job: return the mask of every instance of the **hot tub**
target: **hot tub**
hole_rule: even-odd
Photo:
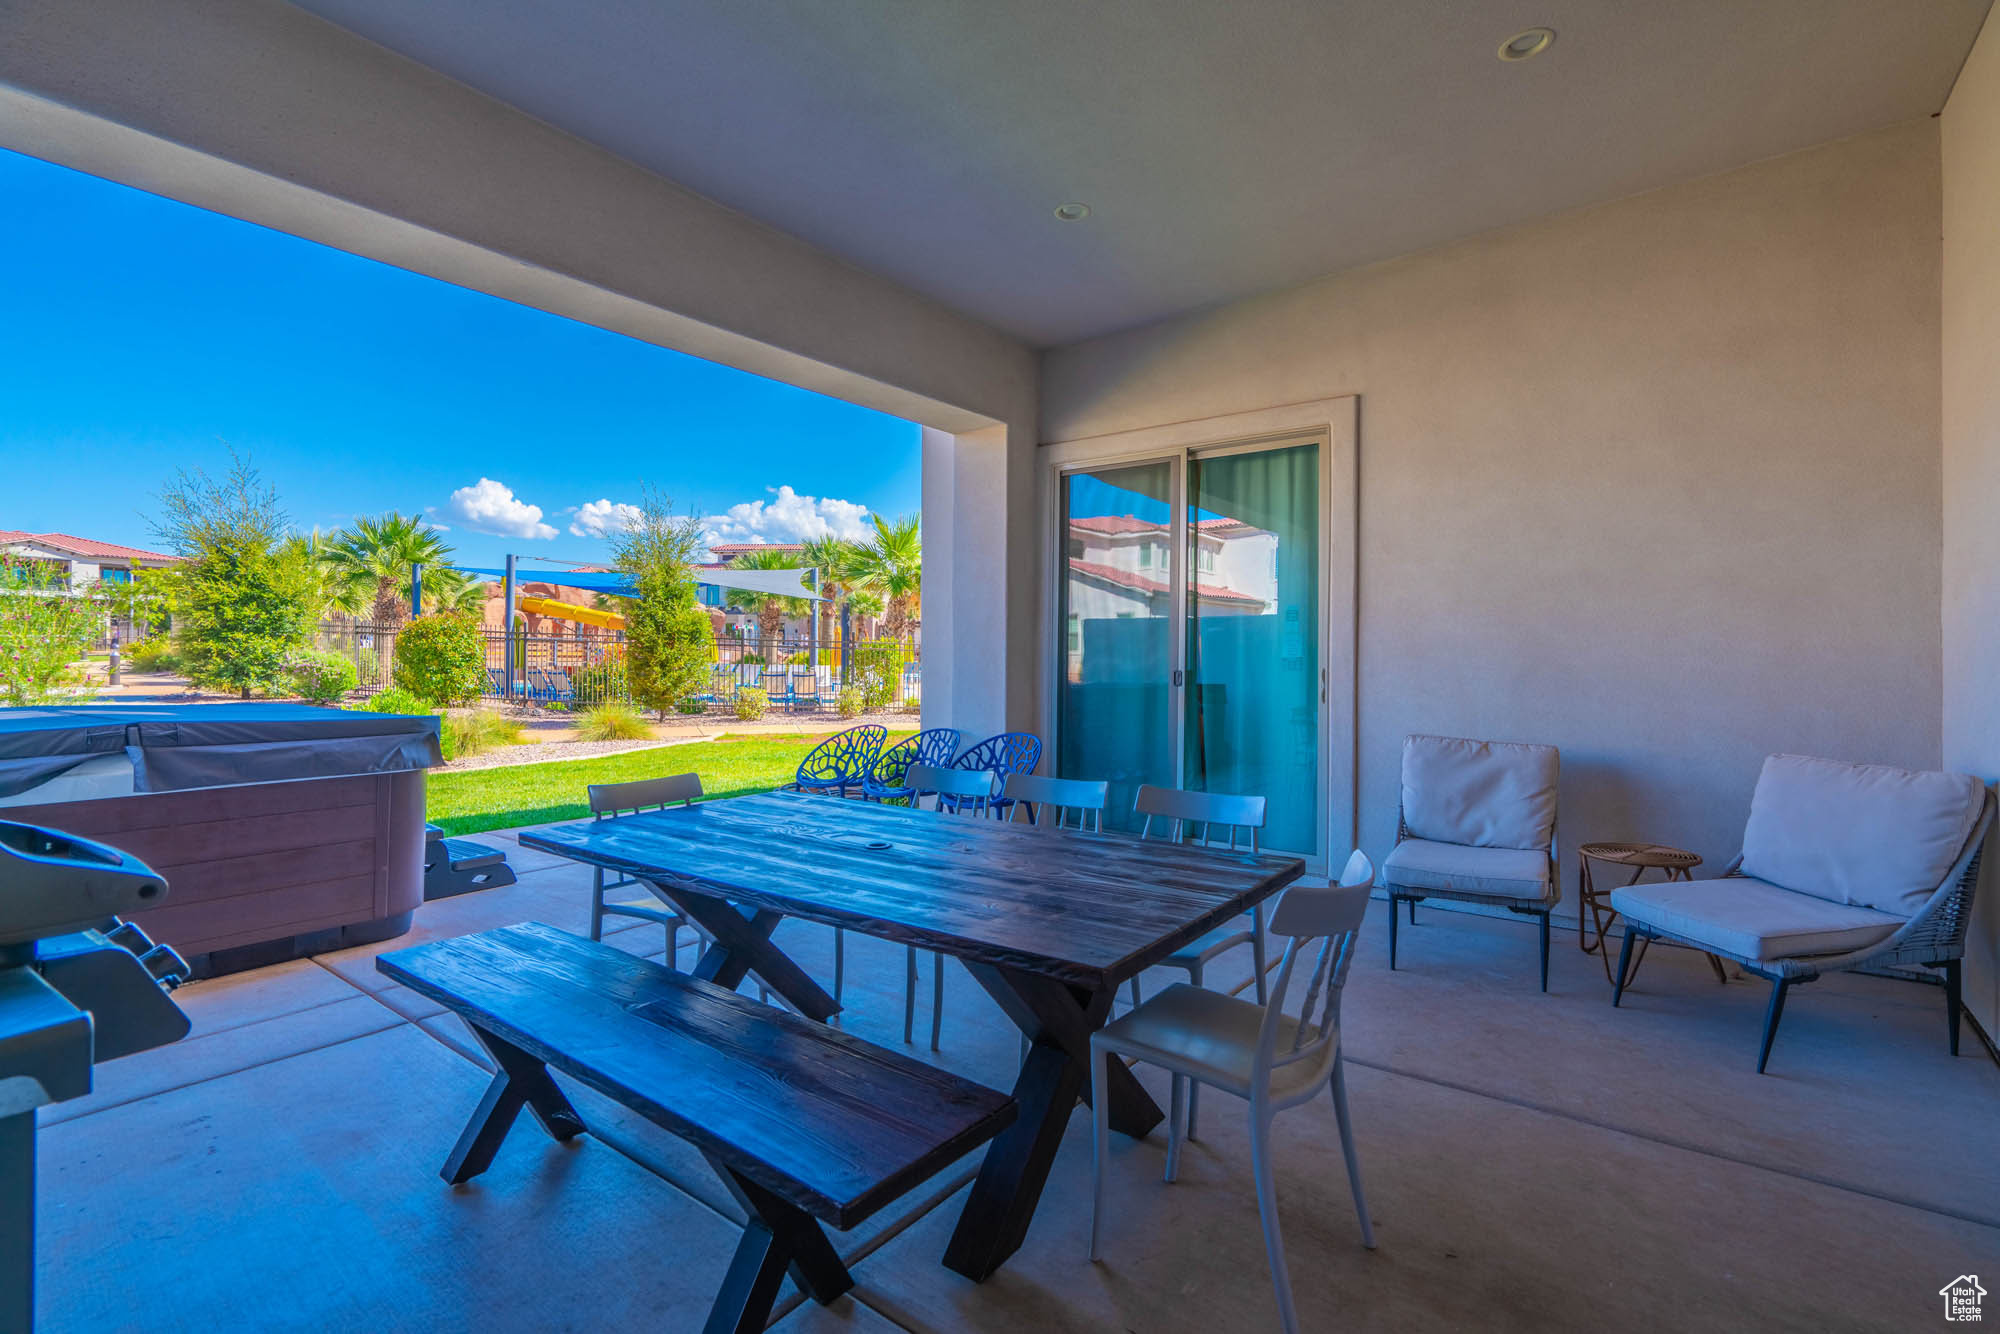
[[[425,768],[442,762],[436,717],[373,714],[282,703],[107,705],[0,710],[0,818],[45,825],[112,844],[148,862],[168,880],[172,892],[163,907],[133,915],[153,939],[173,945],[201,972],[216,972],[400,935],[423,897]]]

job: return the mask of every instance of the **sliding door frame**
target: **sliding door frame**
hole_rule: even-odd
[[[1040,703],[1040,729],[1060,754],[1056,728],[1067,637],[1061,621],[1063,567],[1062,479],[1069,473],[1164,461],[1171,463],[1173,527],[1184,538],[1189,496],[1187,460],[1315,442],[1320,445],[1321,506],[1320,661],[1323,677],[1318,744],[1321,800],[1318,821],[1322,852],[1308,861],[1311,872],[1324,875],[1356,845],[1358,806],[1358,397],[1344,396],[1044,444],[1038,473],[1043,521],[1042,550],[1047,554],[1042,621],[1044,677]],[[1185,676],[1188,582],[1186,541],[1174,540],[1171,547],[1173,635],[1170,669]],[[1176,773],[1185,766],[1185,686],[1173,691],[1169,726]]]

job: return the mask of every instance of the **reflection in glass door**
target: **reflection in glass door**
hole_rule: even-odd
[[[1320,818],[1320,461],[1318,444],[1309,444],[1188,458],[1187,604],[1182,787],[1233,793],[1261,793],[1269,799],[1265,846],[1318,855]]]
[[[1174,460],[1161,461],[1063,475],[1060,494],[1059,675],[1057,686],[1058,774],[1109,781],[1105,828],[1137,828],[1130,811],[1140,783],[1176,784],[1173,738],[1174,602]]]

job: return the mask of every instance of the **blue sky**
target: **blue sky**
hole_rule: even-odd
[[[385,509],[431,515],[469,564],[495,564],[505,551],[593,561],[608,550],[595,534],[649,483],[707,517],[718,540],[788,540],[821,524],[850,529],[866,510],[896,515],[919,509],[919,437],[916,425],[5,151],[0,151],[0,239],[8,256],[0,320],[0,529],[56,531],[149,547],[155,494],[178,465],[225,469],[231,447],[248,456],[277,489],[296,527],[329,529]]]

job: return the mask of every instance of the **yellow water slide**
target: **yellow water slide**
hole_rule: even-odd
[[[553,599],[527,596],[518,598],[517,606],[521,611],[622,632],[626,627],[625,618],[612,612]]]

